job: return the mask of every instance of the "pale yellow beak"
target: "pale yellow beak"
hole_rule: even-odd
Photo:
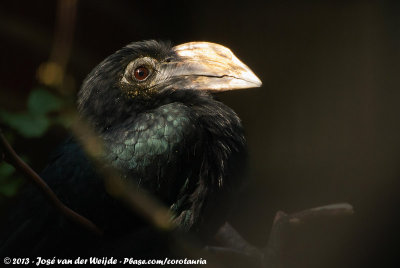
[[[213,91],[213,92],[240,89],[259,87],[262,85],[261,80],[241,61],[227,48],[219,44],[207,42],[191,42],[175,46],[173,50],[175,54],[171,61],[166,62],[170,68],[174,65],[173,77],[180,79],[180,88],[204,90]]]

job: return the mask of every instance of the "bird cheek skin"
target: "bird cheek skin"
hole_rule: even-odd
[[[156,88],[152,87],[147,88],[144,85],[140,86],[136,86],[123,82],[121,82],[119,86],[120,89],[124,96],[128,99],[135,99],[139,97],[145,99],[151,99],[152,96],[157,92]]]

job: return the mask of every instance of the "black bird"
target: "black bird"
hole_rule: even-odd
[[[236,58],[229,49],[217,44],[205,42],[192,42],[173,47],[168,43],[153,41],[144,41],[130,44],[105,59],[86,78],[78,95],[78,112],[90,125],[103,144],[104,150],[98,159],[118,170],[121,180],[132,182],[153,195],[172,211],[175,222],[179,230],[205,237],[213,235],[226,219],[229,203],[242,179],[241,170],[244,165],[245,141],[240,120],[233,110],[215,99],[210,93],[229,90],[262,86],[261,82],[246,65]],[[122,239],[137,229],[139,225],[146,226],[138,217],[107,191],[101,176],[79,142],[71,137],[56,153],[41,175],[62,201],[69,207],[92,221],[103,230],[107,241]],[[0,255],[12,254],[49,255],[53,254],[64,255],[80,253],[85,250],[96,252],[94,244],[100,242],[60,214],[34,189],[30,188],[24,192],[22,201],[13,208],[0,237]]]

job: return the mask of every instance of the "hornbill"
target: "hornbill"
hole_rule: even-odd
[[[239,118],[233,110],[214,98],[212,93],[236,89],[241,89],[261,86],[261,80],[227,48],[221,45],[205,42],[192,42],[172,47],[170,43],[151,40],[131,43],[105,59],[87,76],[78,94],[77,106],[79,114],[92,128],[96,136],[100,138],[104,149],[97,157],[118,171],[120,180],[131,182],[153,195],[171,210],[178,230],[184,233],[190,233],[205,239],[216,232],[226,219],[230,204],[241,181],[246,149],[242,126]],[[146,223],[109,192],[99,171],[76,138],[71,137],[56,151],[47,167],[42,171],[41,176],[63,202],[69,207],[89,219],[104,230],[104,237],[98,238],[92,236],[54,210],[32,186],[23,192],[21,201],[13,207],[5,220],[0,236],[0,255],[38,256],[69,255],[88,253],[108,254],[117,248],[115,241],[129,241],[128,253],[135,248],[134,244],[143,236],[138,230],[145,230]],[[138,249],[144,245],[135,245]]]

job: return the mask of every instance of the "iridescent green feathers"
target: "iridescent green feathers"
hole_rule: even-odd
[[[108,145],[108,152],[107,159],[113,163],[116,167],[124,169],[133,170],[137,173],[137,169],[144,170],[150,166],[154,168],[156,162],[159,165],[166,165],[177,157],[183,154],[184,139],[189,140],[195,131],[195,124],[190,115],[189,108],[182,104],[176,103],[170,103],[153,110],[146,112],[140,114],[132,124],[119,126],[118,128],[112,128],[103,135]],[[195,142],[194,140],[189,142]]]

